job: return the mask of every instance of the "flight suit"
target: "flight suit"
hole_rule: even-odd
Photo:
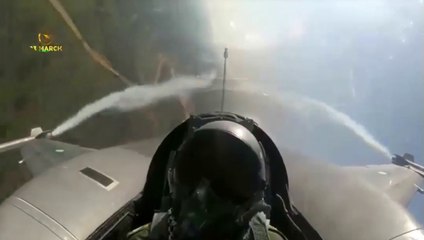
[[[287,240],[287,238],[277,229],[269,225],[266,229],[265,225],[257,218],[253,218],[250,223],[250,237],[243,239],[244,240]],[[127,238],[129,240],[152,240],[149,239],[151,224],[149,223],[138,228],[128,233]]]

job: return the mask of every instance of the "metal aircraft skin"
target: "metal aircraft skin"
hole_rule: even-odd
[[[138,200],[142,194],[152,156],[163,139],[162,137],[98,150],[90,149],[42,138],[36,138],[33,133],[29,138],[13,143],[20,147],[24,162],[35,176],[0,205],[0,240],[53,240],[114,239],[130,230],[129,223],[135,212],[133,202]],[[311,160],[304,156],[283,147],[278,147],[286,166],[289,179],[292,202],[320,235],[324,240],[366,240],[413,239],[424,240],[424,232],[421,227],[406,209],[407,204],[422,183],[422,177],[408,164],[401,166],[393,164],[368,166],[342,167]],[[278,145],[278,138],[274,137],[272,127],[267,124],[267,120],[275,117],[272,112],[273,102],[267,95],[229,90],[226,94],[225,112],[233,112],[253,119],[265,130]],[[219,110],[220,91],[209,90],[193,97],[195,103],[194,114]],[[6,144],[7,149],[11,148],[10,144]]]

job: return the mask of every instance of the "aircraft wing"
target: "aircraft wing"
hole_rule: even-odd
[[[288,149],[281,148],[288,172],[290,183],[291,196],[294,203],[305,216],[314,228],[319,232],[323,239],[331,240],[336,239],[365,239],[422,239],[421,227],[402,205],[392,200],[397,195],[399,201],[406,201],[399,197],[409,193],[408,197],[416,191],[401,187],[401,185],[395,186],[392,180],[393,187],[389,187],[386,192],[392,195],[386,194],[376,186],[383,187],[388,185],[384,178],[375,180],[374,175],[391,176],[401,184],[411,176],[407,169],[398,169],[397,166],[384,165],[380,168],[376,166],[364,167],[342,167],[304,156]],[[387,175],[378,174],[379,171],[385,171]],[[416,179],[415,173],[411,177]]]
[[[378,189],[383,192],[384,192],[394,200],[398,202],[404,206],[407,206],[423,182],[423,178],[415,172],[407,168],[395,165],[370,165],[368,166],[359,166],[345,167],[344,169],[348,174],[352,174],[358,176],[366,181],[369,185]]]
[[[155,138],[144,141],[140,141],[134,142],[128,144],[122,145],[119,147],[126,149],[131,150],[148,157],[153,157],[153,156],[161,142],[163,140],[165,136]]]
[[[21,150],[22,159],[26,164],[31,172],[34,176],[38,175],[47,169],[58,164],[74,158],[85,153],[95,150],[94,149],[84,148],[84,147],[47,139],[35,139],[22,147]]]
[[[100,239],[102,231],[96,232],[101,227],[110,227],[109,219],[120,218],[124,216],[120,211],[135,197],[139,194],[144,184],[150,160],[147,156],[123,147],[114,147],[98,150],[92,150],[68,144],[48,140],[44,141],[34,141],[23,150],[26,164],[31,163],[35,171],[42,171],[44,166],[49,168],[25,184],[0,205],[0,239],[29,239],[36,235],[40,239],[67,239],[71,240],[84,239]],[[24,224],[26,231],[22,232],[22,224]]]

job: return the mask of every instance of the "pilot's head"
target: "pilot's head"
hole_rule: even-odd
[[[221,239],[237,237],[246,230],[250,218],[258,212],[269,208],[263,201],[264,190],[266,186],[265,154],[260,144],[253,134],[246,127],[234,122],[221,120],[208,123],[193,132],[181,146],[175,158],[174,171],[171,177],[173,196],[173,216],[176,222],[176,234],[185,239],[195,238],[208,239]]]

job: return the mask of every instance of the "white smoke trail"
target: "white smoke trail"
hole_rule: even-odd
[[[384,155],[386,158],[391,159],[392,155],[387,147],[378,142],[371,133],[369,133],[365,127],[355,121],[345,113],[339,111],[327,104],[318,100],[312,99],[307,97],[291,94],[284,98],[290,101],[290,103],[296,103],[291,106],[300,109],[305,110],[312,110],[311,106],[312,107],[325,113],[331,119],[337,123],[342,125],[346,127],[351,130],[367,144]]]
[[[96,101],[85,106],[76,113],[75,115],[68,119],[53,130],[52,135],[57,136],[75,127],[92,116],[104,110],[109,109],[124,111],[130,111],[135,109],[144,107],[148,105],[159,101],[166,98],[188,94],[195,90],[207,87],[210,85],[215,77],[215,74],[209,74],[209,75],[198,78],[187,76],[181,77],[177,77],[161,84],[153,85],[133,86],[121,91],[112,93]]]
[[[240,83],[232,87],[232,89],[238,91],[242,91],[256,93],[262,88],[269,95],[275,97],[278,102],[288,108],[294,109],[298,112],[310,117],[314,110],[325,114],[325,116],[337,123],[348,128],[356,135],[362,139],[366,144],[384,155],[386,158],[391,159],[392,155],[387,147],[386,147],[378,141],[375,138],[371,133],[369,133],[365,127],[358,123],[346,114],[321,101],[296,94],[292,93],[281,94],[276,92],[276,89],[271,89],[268,87],[261,87],[257,85],[249,83]]]

